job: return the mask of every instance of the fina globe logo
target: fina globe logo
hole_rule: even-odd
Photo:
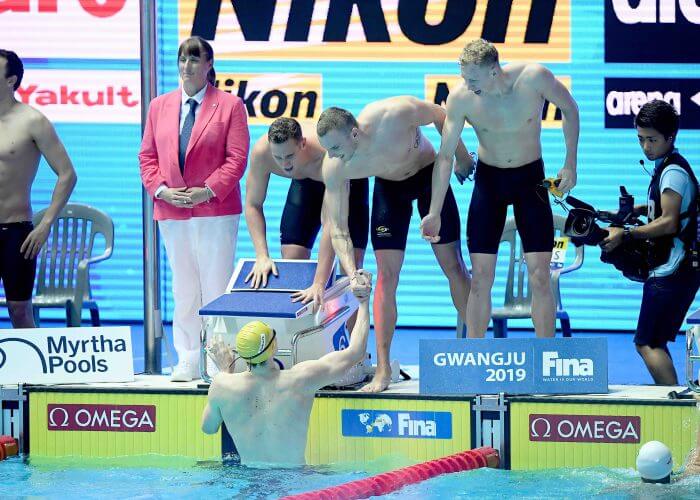
[[[452,416],[450,412],[424,412],[381,410],[355,410],[343,409],[341,413],[342,429],[343,436],[352,437],[381,438],[410,438],[433,439],[452,439]]]
[[[543,351],[542,356],[542,375],[546,381],[550,381],[565,380],[569,381],[592,380],[594,373],[594,364],[592,359],[588,358],[562,358],[557,351]]]

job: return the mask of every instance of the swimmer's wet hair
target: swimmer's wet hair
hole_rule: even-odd
[[[6,69],[4,77],[7,78],[14,76],[18,77],[12,88],[16,91],[19,87],[23,78],[24,70],[22,61],[14,51],[0,49],[0,56],[6,60]]]
[[[460,56],[459,61],[461,65],[472,64],[480,66],[490,66],[495,63],[499,63],[499,56],[496,47],[489,41],[482,39],[476,39],[466,44]]]
[[[268,142],[275,144],[280,144],[284,143],[290,139],[294,139],[296,142],[300,142],[302,138],[302,130],[298,121],[292,118],[283,117],[275,120],[270,126],[268,132]]]
[[[359,127],[358,123],[352,113],[344,109],[336,107],[330,107],[324,111],[320,116],[317,125],[317,134],[320,138],[324,136],[331,130],[335,130],[339,129],[345,131],[349,131],[354,127]]]
[[[644,104],[640,109],[634,120],[635,127],[655,129],[667,139],[672,136],[675,138],[678,132],[680,123],[679,115],[674,106],[662,100],[656,99]]]

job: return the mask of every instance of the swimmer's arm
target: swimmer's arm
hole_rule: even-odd
[[[579,111],[576,103],[568,89],[558,80],[554,76],[548,69],[540,65],[534,65],[533,72],[533,79],[537,89],[545,99],[561,110],[562,114],[562,123],[566,149],[565,167],[570,168],[575,172],[577,167],[577,150],[580,127]]]
[[[63,145],[57,135],[53,126],[45,116],[37,114],[30,131],[37,147],[46,160],[52,170],[57,174],[58,178],[53,191],[51,202],[45,213],[40,225],[49,228],[67,202],[77,182],[77,176],[72,163]]]
[[[369,300],[363,300],[360,304],[355,325],[351,333],[350,344],[346,350],[330,352],[317,360],[307,361],[297,364],[292,368],[304,386],[310,390],[316,390],[342,378],[350,368],[361,362],[365,356],[370,323],[369,312]]]
[[[218,386],[215,379],[210,387],[207,404],[202,414],[201,427],[202,431],[207,434],[215,434],[219,429],[223,421],[219,406],[217,405],[216,396],[219,390]]]
[[[326,219],[323,208],[322,211],[322,232],[319,245],[318,258],[318,262],[314,279],[314,284],[324,287],[330,275],[335,255],[332,243],[330,228],[330,223]]]
[[[415,115],[418,120],[417,125],[422,126],[433,124],[439,133],[442,135],[446,118],[446,113],[442,106],[417,99],[413,97],[416,113]],[[470,164],[472,160],[463,141],[459,138],[457,143],[455,155],[458,161],[463,164]]]
[[[269,257],[269,252],[266,237],[266,222],[263,207],[269,185],[270,173],[269,165],[268,161],[273,161],[271,157],[264,151],[265,147],[258,143],[255,146],[251,155],[250,164],[247,175],[246,182],[245,214],[247,226],[255,249],[256,256],[260,256]]]
[[[323,180],[326,188],[323,202],[322,217],[327,223],[333,249],[348,276],[352,277],[357,270],[354,258],[354,250],[350,234],[348,222],[349,208],[349,182],[342,175],[342,167],[337,160],[331,159],[326,155],[323,160],[322,169]]]
[[[465,116],[461,109],[460,103],[454,95],[450,95],[447,100],[446,107],[446,115],[442,129],[440,149],[436,161],[432,176],[432,189],[430,209],[430,214],[437,215],[441,213],[442,208],[449,183],[452,167],[452,160],[455,155],[458,145],[461,141],[460,137],[464,126]]]

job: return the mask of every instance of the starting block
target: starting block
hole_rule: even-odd
[[[693,392],[700,393],[700,385],[697,384],[700,377],[700,371],[696,372],[696,363],[700,363],[700,310],[698,310],[687,317],[687,322],[690,327],[686,335],[686,373],[687,385]]]
[[[346,322],[358,309],[359,303],[350,290],[348,277],[335,280],[335,264],[326,286],[323,305],[318,309],[313,303],[305,304],[292,302],[290,295],[294,292],[305,289],[312,284],[317,262],[308,260],[275,260],[279,276],[270,275],[266,286],[253,290],[245,280],[255,264],[255,259],[240,259],[224,294],[202,308],[199,312],[204,324],[201,335],[200,367],[202,380],[209,383],[216,370],[214,365],[208,358],[206,351],[208,341],[216,335],[222,335],[225,341],[232,349],[235,345],[235,335],[247,322],[259,320],[269,324],[277,333],[277,353],[275,357],[282,369],[289,368],[302,361],[317,359],[330,352],[346,348],[349,344],[349,335],[346,328]],[[358,375],[342,381],[344,386],[362,382],[366,376],[365,370],[354,370]],[[236,372],[245,371],[245,363],[238,362],[235,367]]]

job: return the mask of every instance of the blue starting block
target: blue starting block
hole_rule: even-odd
[[[245,280],[255,264],[255,259],[240,259],[228,284],[226,293],[200,309],[199,314],[205,319],[201,337],[201,376],[208,383],[216,369],[207,358],[206,348],[210,339],[220,334],[233,349],[235,342],[235,335],[247,322],[258,320],[268,323],[276,332],[278,349],[275,357],[284,368],[291,368],[294,364],[311,359],[317,359],[329,352],[346,348],[350,341],[345,325],[348,319],[359,308],[359,303],[350,290],[348,278],[335,279],[335,265],[326,286],[323,304],[317,311],[313,303],[305,304],[291,302],[291,293],[308,288],[313,283],[317,262],[308,260],[275,260],[279,276],[270,275],[266,286],[253,290]],[[246,370],[246,363],[238,362],[234,371]]]

